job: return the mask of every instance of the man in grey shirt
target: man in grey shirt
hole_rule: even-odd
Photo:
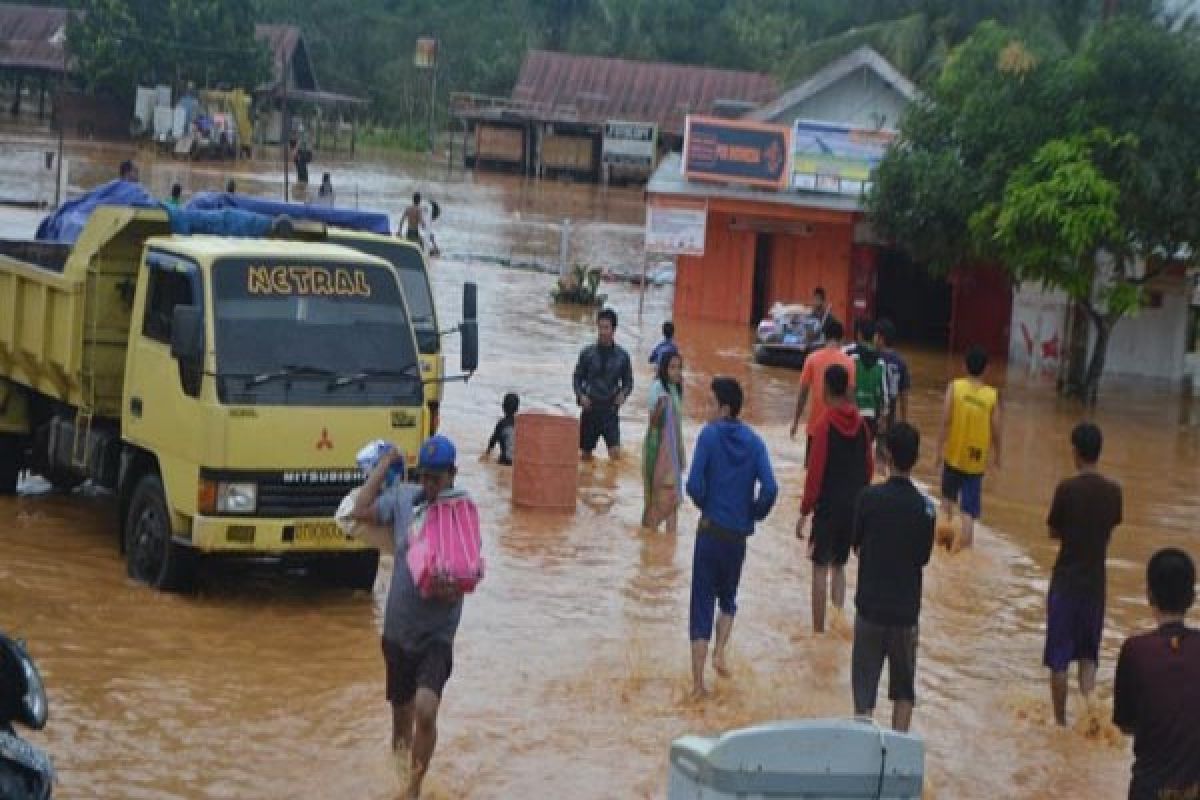
[[[404,457],[395,449],[383,456],[360,491],[353,517],[371,524],[393,525],[396,550],[386,605],[382,643],[387,672],[386,696],[393,709],[392,750],[411,752],[411,775],[406,797],[417,798],[433,754],[437,736],[437,716],[443,689],[452,672],[454,639],[462,615],[463,597],[455,586],[440,586],[432,598],[422,598],[414,581],[406,559],[415,513],[414,504],[420,498],[446,498],[462,496],[466,493],[454,488],[456,451],[452,442],[444,436],[433,436],[422,446],[418,461],[421,485],[400,484],[383,491],[389,467]]]
[[[615,311],[605,308],[597,317],[597,342],[582,349],[573,376],[573,387],[577,402],[582,410],[580,421],[580,449],[584,460],[589,461],[600,439],[604,439],[608,455],[612,460],[620,457],[620,443],[619,409],[631,394],[633,387],[633,376],[630,358],[626,350],[614,342],[617,320]]]

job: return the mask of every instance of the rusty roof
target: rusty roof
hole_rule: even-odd
[[[259,88],[274,88],[280,85],[286,61],[291,61],[295,82],[289,88],[313,91],[318,91],[319,87],[301,30],[297,26],[284,24],[256,24],[255,29],[255,36],[258,41],[266,45],[271,54],[272,80],[265,86]]]
[[[574,107],[581,121],[594,122],[617,119],[658,123],[661,130],[678,134],[682,131],[686,114],[711,114],[719,101],[758,105],[778,96],[778,86],[771,76],[760,73],[569,54],[532,49],[526,56],[512,95],[513,100],[559,108]]]
[[[67,9],[0,3],[0,67],[65,72]],[[291,88],[315,92],[319,90],[314,70],[300,29],[293,25],[259,24],[255,26],[255,38],[267,47],[271,54],[272,77],[265,89],[279,86],[286,62],[291,62],[295,79]]]
[[[65,71],[65,41],[67,14],[66,9],[10,4],[0,4],[0,67],[32,70]]]

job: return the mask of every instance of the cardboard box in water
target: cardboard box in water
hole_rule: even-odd
[[[725,733],[718,737],[685,736],[673,742],[671,749],[667,800],[734,800],[738,798],[770,798],[774,800],[920,800],[923,782],[923,742],[915,736],[886,731],[868,722],[852,720],[802,720],[771,723]]]
[[[526,412],[517,415],[516,422],[512,499],[517,506],[571,510],[575,509],[578,490],[579,439],[579,422],[576,418],[564,415]]]

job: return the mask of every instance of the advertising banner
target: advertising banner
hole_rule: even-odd
[[[792,136],[792,148],[791,189],[857,195],[864,193],[870,189],[872,172],[882,159],[887,148],[895,137],[895,132],[854,128],[838,125],[814,122],[796,121]]]
[[[656,199],[646,206],[645,250],[649,253],[699,256],[704,254],[708,208],[706,201],[672,200],[668,202]]]
[[[612,120],[605,123],[602,153],[603,164],[653,169],[656,154],[657,140],[657,125],[650,123],[641,123]]]
[[[787,127],[744,121],[688,116],[686,122],[683,158],[684,175],[691,180],[705,180],[785,190],[788,182],[787,168],[790,132]]]

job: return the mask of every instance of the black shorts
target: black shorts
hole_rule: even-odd
[[[619,414],[618,408],[614,406],[593,407],[582,412],[580,420],[580,449],[585,453],[591,453],[596,447],[600,439],[603,438],[607,451],[620,447],[620,437]]]
[[[879,625],[866,620],[861,614],[856,615],[852,653],[851,673],[855,712],[862,715],[874,710],[883,663],[886,657],[889,668],[889,700],[915,703],[915,676],[918,626],[901,626]]]
[[[443,642],[431,642],[419,650],[408,650],[383,638],[382,649],[386,666],[386,697],[391,704],[404,706],[412,702],[419,688],[427,689],[435,693],[439,698],[452,672],[453,662],[452,646]]]
[[[843,566],[847,563],[851,549],[853,521],[853,514],[841,513],[819,514],[813,518],[811,560],[818,566]]]

